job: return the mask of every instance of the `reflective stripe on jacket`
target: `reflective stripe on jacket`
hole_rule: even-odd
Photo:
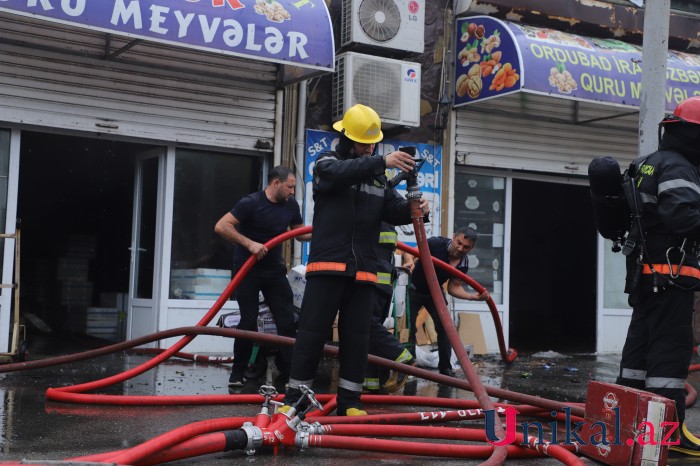
[[[411,223],[409,203],[393,189],[388,187],[384,173],[385,165],[382,158],[370,156],[351,158],[334,151],[322,153],[314,165],[313,188],[314,203],[313,236],[306,274],[337,274],[354,277],[359,280],[377,282],[377,260],[374,248],[380,235],[380,224],[383,219],[395,226]],[[345,269],[322,267],[315,263],[337,263],[345,265]]]

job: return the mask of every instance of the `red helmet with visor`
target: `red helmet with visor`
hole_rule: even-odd
[[[700,96],[695,96],[682,101],[676,108],[672,114],[668,115],[662,120],[662,124],[673,123],[683,123],[700,124]]]

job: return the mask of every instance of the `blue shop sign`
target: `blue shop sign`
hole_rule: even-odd
[[[642,51],[639,47],[613,39],[598,39],[580,36],[551,29],[535,27],[503,21],[487,16],[459,18],[456,24],[456,64],[454,105],[459,106],[519,91],[528,92],[585,101],[600,102],[627,107],[638,108],[640,104]],[[700,56],[669,50],[667,68],[666,109],[670,112],[683,100],[700,94]]]
[[[441,212],[442,146],[438,145],[424,144],[405,141],[383,140],[377,144],[376,152],[379,157],[406,146],[416,146],[417,155],[426,159],[418,174],[417,180],[423,199],[427,199],[430,204],[430,221],[425,224],[426,237],[440,236]],[[329,132],[318,130],[306,130],[306,153],[304,167],[304,200],[302,209],[305,225],[312,225],[314,207],[312,187],[312,179],[315,162],[322,153],[335,148],[339,140],[337,132]],[[415,235],[412,224],[397,227],[398,240],[410,246],[416,247]],[[309,247],[313,247],[313,238],[311,243],[303,243],[302,258],[303,264],[307,263],[309,251]],[[405,196],[407,192],[406,182],[402,181],[396,188],[400,195]],[[397,170],[387,170],[387,176],[390,180],[396,174]]]
[[[0,0],[0,11],[131,37],[260,60],[329,71],[334,71],[334,39],[329,13],[324,0],[70,0]]]

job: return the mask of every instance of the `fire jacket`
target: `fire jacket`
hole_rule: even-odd
[[[386,166],[383,157],[370,156],[347,158],[334,150],[321,154],[314,167],[313,184],[314,211],[312,243],[306,272],[307,276],[317,274],[353,276],[359,281],[377,283],[377,262],[374,247],[379,237],[381,220],[394,225],[402,225],[411,223],[409,203],[392,188],[388,188],[384,173]]]
[[[675,150],[659,150],[650,155],[639,168],[635,180],[642,204],[642,224],[645,232],[647,256],[645,263],[653,265],[657,272],[666,275],[670,272],[677,273],[676,266],[672,272],[668,264],[698,267],[694,242],[700,239],[700,174],[697,167],[684,156]],[[683,275],[700,277],[697,271],[684,269]],[[652,273],[648,264],[644,270],[645,274]]]

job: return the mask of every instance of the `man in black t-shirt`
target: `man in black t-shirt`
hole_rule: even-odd
[[[215,232],[226,240],[235,244],[233,270],[237,271],[252,254],[258,260],[240,283],[236,291],[241,317],[238,329],[256,331],[259,306],[259,295],[262,294],[272,313],[279,335],[296,337],[292,291],[286,276],[287,270],[284,264],[280,245],[269,250],[263,244],[288,230],[303,227],[299,205],[293,196],[296,183],[295,175],[288,167],[276,166],[270,172],[268,184],[265,189],[245,196],[216,223]],[[239,338],[234,341],[234,360],[228,386],[242,386],[245,380],[244,373],[252,352],[253,342]],[[283,377],[289,375],[292,348],[285,346],[278,352],[277,365]],[[297,237],[300,241],[309,241],[310,234]]]
[[[439,370],[442,375],[454,376],[451,363],[451,346],[438,315],[436,306],[431,296],[421,261],[415,261],[414,256],[404,252],[403,257],[403,264],[413,271],[409,291],[410,319],[411,320],[410,341],[416,343],[416,320],[419,310],[424,306],[434,321],[435,328],[438,338]],[[428,244],[431,256],[449,264],[464,274],[468,273],[468,262],[467,253],[474,248],[477,238],[477,232],[468,226],[458,230],[454,233],[452,239],[443,237],[433,237],[428,239]],[[467,292],[463,287],[464,283],[456,278],[452,278],[447,271],[436,267],[435,270],[438,281],[441,287],[448,281],[447,291],[451,296],[462,299],[484,301],[490,299],[487,291],[481,294]]]

